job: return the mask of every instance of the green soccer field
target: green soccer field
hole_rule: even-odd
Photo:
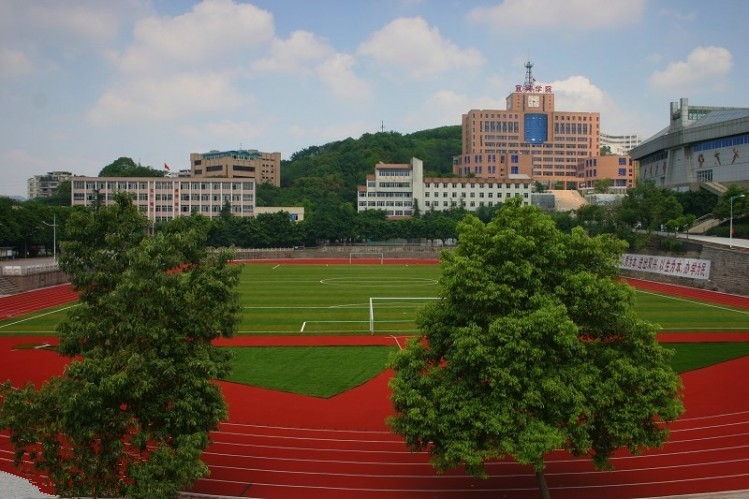
[[[242,308],[238,335],[269,335],[370,334],[370,300],[373,299],[374,333],[382,335],[416,333],[414,320],[418,309],[436,299],[440,269],[438,265],[350,265],[244,264],[239,288]],[[664,332],[749,332],[749,311],[675,297],[639,291],[636,300],[636,310],[642,318],[658,324]],[[38,311],[24,316],[0,321],[0,335],[37,334],[54,334],[55,326],[75,304]]]

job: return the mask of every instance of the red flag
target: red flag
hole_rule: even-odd
[[[164,169],[168,171],[170,171],[170,170],[169,166],[165,163],[164,164]]]

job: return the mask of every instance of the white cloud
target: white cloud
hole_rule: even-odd
[[[180,67],[209,63],[213,61],[224,61],[239,57],[247,58],[251,50],[271,42],[274,34],[273,18],[270,13],[249,4],[238,4],[231,0],[203,0],[189,12],[173,18],[146,18],[137,23],[134,30],[134,42],[118,60],[120,69],[129,72],[144,73]]]
[[[314,34],[303,30],[292,32],[290,37],[286,40],[277,39],[273,41],[269,57],[258,60],[252,63],[251,68],[258,71],[293,71],[302,67],[307,63],[319,61],[333,53],[332,48],[323,40]]]
[[[360,45],[358,53],[365,56],[370,56],[382,67],[393,70],[395,76],[405,74],[415,77],[431,76],[452,69],[481,67],[484,63],[484,58],[478,50],[470,48],[462,50],[456,45],[442,36],[437,28],[429,26],[423,18],[400,18],[391,22]]]
[[[358,121],[314,126],[295,124],[290,125],[288,129],[288,135],[298,142],[305,144],[318,144],[336,141],[343,140],[349,137],[356,138],[367,132],[372,133],[379,131],[376,123],[366,123]]]
[[[32,62],[23,52],[13,49],[0,47],[0,73],[9,76],[17,76],[26,75],[32,73],[34,69],[34,66]]]
[[[473,109],[497,109],[504,108],[504,104],[496,99],[486,97],[474,98],[449,90],[443,89],[435,92],[428,96],[415,113],[410,113],[404,117],[404,124],[408,131],[434,128],[439,126],[460,125],[462,115]]]
[[[626,27],[640,19],[644,11],[646,0],[505,0],[495,6],[473,8],[468,14],[468,20],[477,23],[485,23],[495,29],[519,30],[529,28],[546,28],[550,27],[571,28],[588,31],[605,29],[614,26]]]
[[[141,78],[130,81],[127,85],[119,86],[111,89],[101,96],[95,106],[88,114],[89,121],[96,125],[128,124],[147,123],[153,121],[163,121],[190,114],[209,113],[233,108],[243,104],[245,100],[232,85],[228,79],[220,75],[194,75],[183,74],[165,78]]]
[[[365,81],[356,76],[352,68],[355,62],[353,56],[346,54],[336,54],[322,63],[317,69],[318,75],[322,81],[333,93],[335,97],[340,99],[357,101],[368,100],[372,99],[372,91],[369,84]]]
[[[118,15],[104,3],[100,2],[77,3],[46,2],[40,3],[36,2],[30,5],[29,17],[38,28],[44,31],[45,35],[49,36],[50,32],[55,33],[69,40],[75,40],[95,44],[100,44],[112,41],[118,35]]]
[[[227,145],[227,147],[252,147],[250,142],[260,137],[267,130],[267,126],[263,123],[255,123],[247,121],[238,121],[222,120],[222,121],[206,123],[197,125],[186,125],[179,130],[185,136],[196,141],[212,143],[235,144],[232,146]]]
[[[548,84],[551,85],[555,95],[555,108],[560,111],[600,112],[606,100],[606,96],[603,91],[591,82],[586,76],[572,76],[564,80],[558,80]]]
[[[656,72],[651,75],[649,81],[651,88],[662,91],[687,93],[708,90],[718,90],[725,87],[725,82],[733,64],[731,52],[725,48],[709,46],[711,47],[697,47],[690,53],[685,61],[679,61],[670,63],[665,70]]]

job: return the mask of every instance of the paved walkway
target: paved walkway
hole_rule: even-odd
[[[720,237],[696,235],[678,234],[677,237],[684,239],[703,242],[725,246],[732,246],[735,248],[749,249],[749,239],[734,238],[731,240],[726,237]]]

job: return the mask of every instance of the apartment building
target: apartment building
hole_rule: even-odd
[[[600,142],[601,148],[606,147],[610,148],[610,153],[616,155],[624,155],[628,154],[630,150],[642,143],[642,136],[638,134],[625,134],[617,135],[601,132],[600,137]]]
[[[27,189],[28,199],[48,197],[55,193],[61,182],[63,182],[71,179],[73,173],[65,171],[55,171],[40,175],[35,175],[27,180]]]
[[[197,178],[210,178],[214,177],[229,178],[241,178],[252,179],[259,183],[267,183],[280,187],[281,153],[277,152],[271,153],[247,149],[224,151],[213,150],[206,153],[190,153],[191,170],[190,175]]]
[[[598,180],[609,180],[613,191],[622,191],[634,186],[637,178],[635,164],[630,156],[626,155],[618,155],[596,156],[580,161],[578,170],[578,174],[580,178],[578,188],[582,190],[592,190]]]
[[[376,164],[374,173],[367,176],[366,185],[358,186],[357,211],[384,210],[389,218],[412,217],[417,206],[422,211],[444,211],[461,207],[473,212],[483,206],[492,207],[501,204],[509,198],[516,197],[522,198],[524,204],[531,204],[531,179],[527,175],[515,174],[512,179],[507,176],[501,181],[497,178],[461,177],[437,178],[423,176],[423,162],[417,158],[412,158],[411,162],[406,164]]]
[[[510,180],[513,174],[527,175],[551,188],[575,188],[578,182],[578,166],[580,161],[600,154],[600,114],[592,112],[568,112],[555,110],[555,96],[550,85],[538,85],[532,73],[533,64],[529,61],[526,66],[526,77],[523,85],[516,85],[515,90],[506,97],[506,109],[472,109],[462,116],[462,154],[453,158],[453,173],[462,176],[473,175],[477,177],[494,179],[498,181]]]
[[[72,206],[90,206],[99,200],[105,204],[113,204],[116,192],[126,192],[134,195],[136,206],[153,222],[165,221],[181,216],[188,216],[195,212],[210,218],[219,216],[227,202],[232,214],[241,217],[250,217],[254,215],[255,199],[255,181],[251,179],[224,178],[220,179],[165,177],[75,177],[72,179],[71,198]]]

